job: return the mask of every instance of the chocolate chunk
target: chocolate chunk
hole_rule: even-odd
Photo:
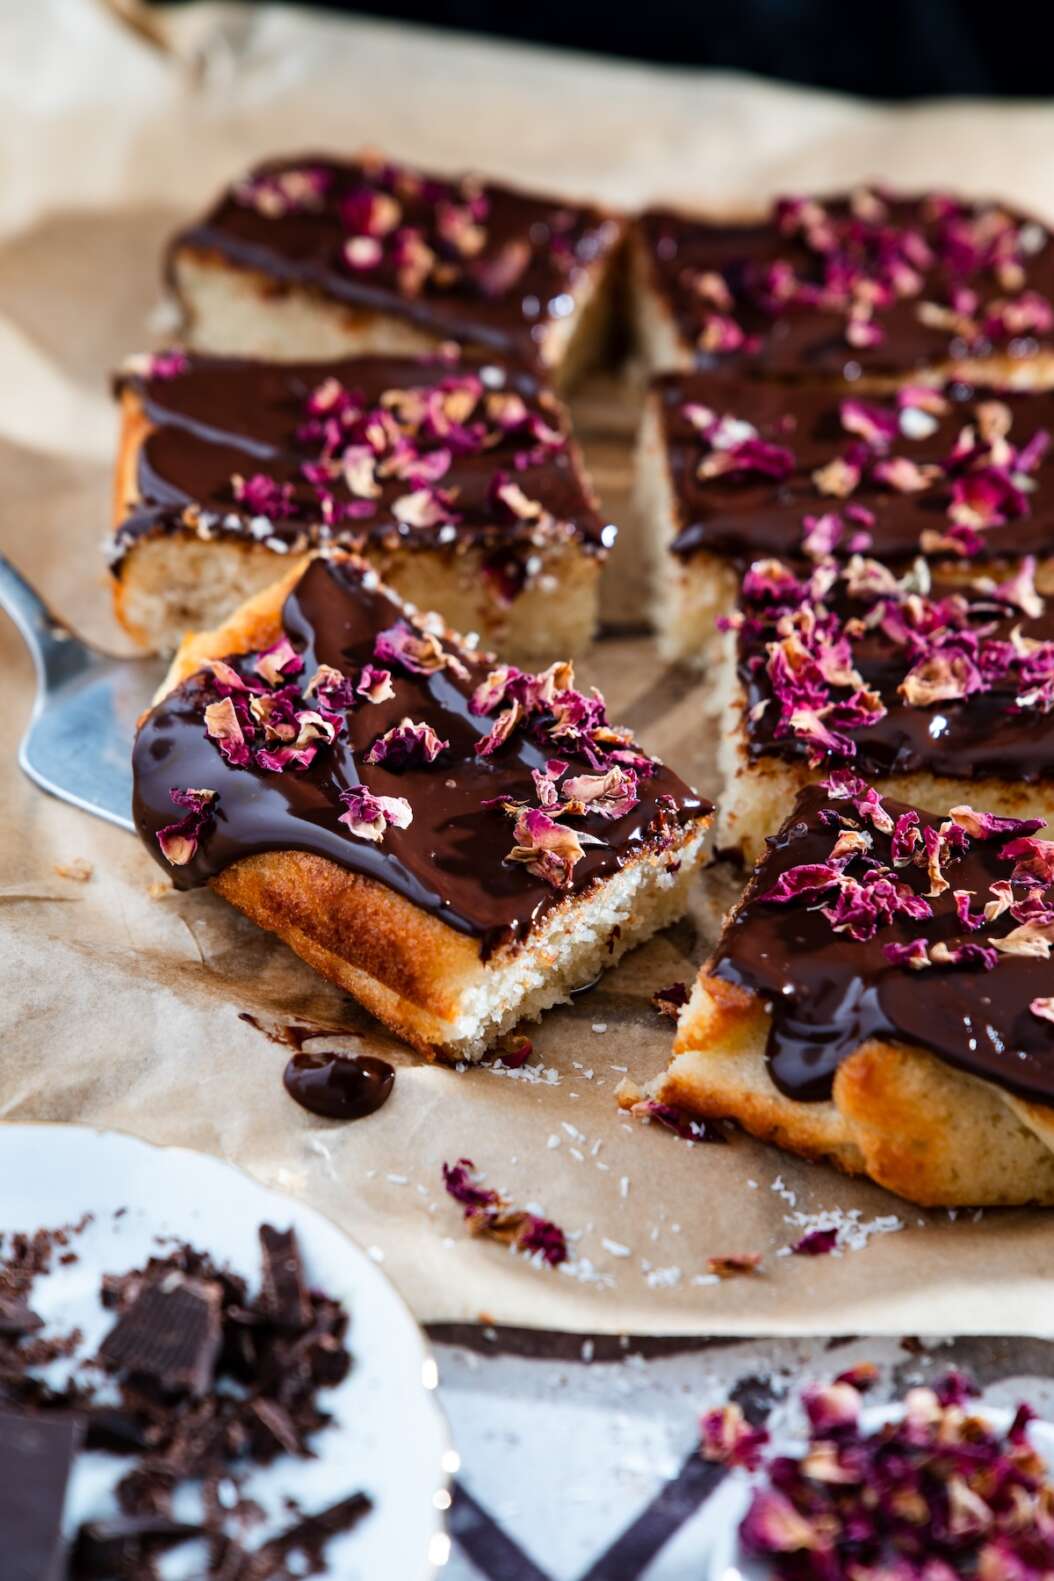
[[[304,1282],[303,1271],[297,1238],[293,1230],[280,1231],[265,1223],[259,1230],[262,1258],[262,1288],[259,1305],[264,1314],[280,1328],[302,1330],[311,1322],[311,1308]]]
[[[200,1396],[208,1393],[221,1343],[220,1311],[222,1291],[218,1283],[199,1281],[174,1271],[143,1288],[106,1337],[99,1350],[99,1358],[116,1372],[150,1380],[167,1393],[187,1392]]]
[[[328,1052],[301,1052],[290,1058],[283,1079],[286,1092],[303,1108],[324,1118],[347,1120],[363,1118],[376,1111],[388,1100],[394,1084],[395,1072],[389,1063],[372,1055],[343,1056]]]
[[[22,1301],[16,1297],[6,1297],[0,1294],[0,1337],[11,1337],[16,1339],[28,1334],[37,1332],[43,1325],[42,1320]]]
[[[206,1535],[206,1529],[156,1514],[132,1514],[86,1523],[78,1531],[73,1556],[73,1571],[76,1578],[103,1577],[136,1573],[129,1567],[142,1565],[154,1548],[166,1548]]]
[[[81,1424],[74,1415],[29,1416],[0,1412],[0,1539],[3,1555],[0,1567],[5,1581],[62,1581],[65,1549],[61,1529],[68,1479],[81,1439]]]
[[[266,1460],[279,1450],[292,1454],[300,1454],[303,1450],[301,1439],[288,1412],[276,1402],[264,1398],[251,1401],[250,1410],[260,1430],[254,1435],[261,1457]]]
[[[93,1406],[84,1411],[85,1447],[90,1450],[100,1450],[115,1454],[130,1454],[145,1449],[148,1445],[148,1438],[143,1421],[133,1413],[116,1407]]]
[[[304,1553],[311,1562],[319,1563],[324,1544],[333,1537],[350,1531],[373,1507],[372,1501],[364,1492],[358,1492],[321,1511],[302,1516],[284,1532],[264,1544],[259,1552],[261,1558],[284,1558],[294,1553]]]

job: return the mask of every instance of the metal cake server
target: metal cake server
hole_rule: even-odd
[[[37,674],[37,694],[30,722],[19,749],[19,764],[27,775],[45,791],[132,832],[132,787],[131,752],[136,720],[148,704],[165,671],[162,661],[111,657],[82,641],[56,616],[10,562],[0,554],[0,604],[18,628],[34,660]]]

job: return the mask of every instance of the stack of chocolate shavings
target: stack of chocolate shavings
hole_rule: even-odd
[[[81,1525],[64,1569],[57,1523],[61,1520],[62,1496],[31,1500],[35,1521],[25,1523],[25,1568],[14,1575],[143,1581],[159,1576],[158,1559],[170,1548],[197,1539],[208,1553],[208,1576],[228,1581],[271,1581],[325,1573],[325,1547],[331,1538],[348,1531],[372,1507],[366,1494],[355,1493],[328,1508],[308,1515],[287,1500],[293,1518],[285,1529],[254,1549],[243,1541],[264,1512],[242,1492],[245,1473],[284,1456],[309,1457],[314,1436],[331,1420],[318,1401],[318,1391],[341,1383],[351,1363],[344,1341],[349,1317],[340,1303],[306,1286],[295,1233],[261,1226],[261,1294],[250,1302],[245,1282],[188,1245],[179,1244],[141,1269],[102,1279],[102,1302],[117,1315],[97,1354],[97,1366],[106,1372],[106,1404],[95,1384],[76,1377],[61,1392],[50,1388],[30,1370],[78,1348],[79,1333],[44,1342],[29,1300],[34,1279],[50,1270],[56,1249],[68,1243],[68,1231],[42,1231],[33,1237],[12,1237],[0,1270],[0,1485],[6,1452],[27,1426],[49,1431],[61,1421],[69,1425],[68,1435],[52,1434],[54,1453],[42,1441],[41,1456],[50,1491],[63,1490],[79,1446],[129,1458],[130,1465],[115,1489],[120,1513]],[[175,1517],[175,1495],[186,1483],[200,1486],[203,1510],[196,1524]],[[56,1569],[41,1570],[40,1555],[54,1553]],[[109,1403],[116,1382],[120,1402]]]

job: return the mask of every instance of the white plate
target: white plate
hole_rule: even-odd
[[[737,1468],[728,1474],[704,1507],[696,1530],[700,1557],[699,1581],[771,1581],[771,1568],[762,1561],[745,1553],[739,1541],[738,1530],[748,1508],[754,1488],[766,1485],[763,1472],[749,1473]],[[1050,1465],[1054,1465],[1054,1424],[1039,1420],[1029,1423],[1029,1439]],[[862,1430],[870,1433],[902,1413],[902,1406],[891,1404],[865,1408],[861,1415]],[[970,1410],[1000,1432],[1006,1432],[1014,1419],[1012,1411],[971,1402]],[[766,1458],[776,1455],[801,1456],[807,1448],[806,1439],[780,1436],[764,1448]]]
[[[72,1243],[80,1260],[36,1281],[30,1300],[50,1329],[80,1325],[85,1335],[81,1355],[90,1355],[114,1320],[97,1301],[100,1275],[140,1266],[155,1251],[158,1234],[178,1236],[246,1278],[254,1291],[259,1283],[259,1224],[296,1229],[308,1281],[342,1302],[350,1313],[348,1344],[354,1363],[343,1385],[320,1391],[320,1403],[335,1421],[313,1440],[318,1459],[302,1461],[287,1456],[247,1477],[244,1490],[276,1515],[253,1544],[284,1523],[280,1499],[292,1495],[310,1512],[362,1488],[375,1507],[352,1531],[331,1541],[325,1550],[330,1573],[344,1581],[375,1581],[380,1576],[416,1581],[434,1577],[449,1552],[442,1512],[449,1506],[448,1481],[459,1464],[435,1398],[436,1366],[411,1315],[375,1264],[332,1222],[301,1203],[261,1186],[230,1165],[185,1149],[159,1148],[128,1136],[71,1125],[0,1125],[0,1231],[31,1230],[69,1225],[90,1211],[95,1221]],[[129,1461],[93,1452],[79,1457],[66,1510],[69,1525],[112,1512],[111,1489]],[[191,1542],[169,1552],[164,1563],[165,1578],[200,1573],[200,1553]]]

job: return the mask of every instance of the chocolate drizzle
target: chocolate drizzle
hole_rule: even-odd
[[[949,485],[943,476],[923,490],[902,492],[864,479],[845,500],[821,493],[812,474],[851,448],[852,437],[839,419],[842,395],[821,383],[778,384],[729,375],[668,373],[654,382],[677,509],[677,534],[671,550],[685,560],[702,550],[742,563],[761,555],[800,556],[805,517],[854,509],[871,540],[870,551],[885,562],[906,560],[921,552],[923,534],[946,532]],[[998,400],[1011,412],[1013,442],[1022,446],[1040,430],[1054,430],[1054,395],[990,392],[958,383],[942,391],[951,410],[922,425],[932,430],[915,439],[904,421],[891,450],[922,467],[945,464],[964,426],[973,422],[979,402]],[[790,476],[781,480],[745,470],[700,479],[698,467],[709,448],[683,409],[694,403],[752,426],[762,441],[791,450],[795,465]],[[1028,494],[1028,515],[979,533],[978,559],[1050,554],[1054,548],[1054,472],[1049,453],[1035,474],[1036,489]],[[844,558],[855,534],[851,513],[844,536],[832,551]],[[895,404],[884,398],[875,404],[892,412]],[[859,518],[860,506],[874,518]]]
[[[263,274],[278,289],[301,288],[367,313],[397,316],[439,340],[450,339],[513,356],[529,366],[547,363],[543,342],[548,331],[575,309],[572,295],[584,271],[613,252],[621,233],[621,222],[592,207],[577,207],[467,178],[444,182],[396,167],[309,157],[268,161],[225,192],[204,219],[175,236],[169,246],[168,277],[175,284],[179,256],[185,252],[218,256],[231,266]],[[392,249],[375,268],[353,269],[342,258],[347,237],[366,234],[348,210],[364,192],[395,196],[400,208],[400,226],[425,242],[439,264],[411,289]],[[318,203],[279,206],[268,214],[255,205],[248,193],[284,174],[318,179],[322,187]],[[483,239],[478,251],[468,255],[456,236],[444,235],[444,216],[467,204],[478,209]]]
[[[650,210],[639,219],[654,284],[699,366],[738,365],[786,378],[810,374],[851,379],[863,374],[890,375],[989,354],[1023,359],[1051,346],[1051,330],[1011,332],[984,311],[1028,291],[1054,298],[1054,249],[1041,225],[1000,206],[956,202],[937,196],[881,196],[884,215],[873,222],[853,213],[853,198],[837,197],[811,206],[820,219],[809,242],[810,225],[784,223],[791,207],[806,208],[800,200],[783,200],[782,211],[748,224],[716,223],[667,210]],[[875,308],[876,344],[853,343],[846,337],[850,305],[860,288],[876,280],[891,299]],[[962,247],[958,239],[979,221],[982,234],[991,221],[1007,226],[1010,257],[1021,275],[998,276],[972,235]],[[966,290],[975,294],[980,329],[968,340],[948,309]],[[918,310],[929,303],[939,311],[924,318]],[[783,294],[796,289],[794,302]]]
[[[929,965],[921,971],[888,962],[884,947],[922,937],[930,944],[962,937],[952,889],[974,891],[971,905],[980,909],[994,880],[1009,879],[1014,863],[1000,857],[1007,838],[972,842],[964,856],[944,865],[951,889],[929,901],[935,915],[925,922],[898,916],[865,942],[833,930],[815,891],[781,904],[760,900],[791,867],[828,860],[836,832],[821,816],[853,813],[845,800],[831,800],[820,785],[806,788],[754,873],[743,900],[726,927],[709,969],[711,974],[757,993],[772,1017],[767,1049],[770,1075],[781,1091],[800,1102],[828,1099],[837,1067],[866,1040],[877,1038],[926,1049],[957,1069],[993,1082],[1024,1099],[1054,1105],[1054,1025],[1030,1011],[1031,1000],[1054,994],[1054,961],[1025,955],[999,955],[995,967]],[[919,895],[928,894],[927,868],[909,864],[896,870],[898,878]],[[986,943],[1013,930],[1014,919],[1006,914],[969,937]],[[889,837],[872,830],[875,857],[889,861]],[[882,803],[895,820],[907,807],[886,797]],[[942,819],[924,812],[919,814],[922,828],[937,827]]]
[[[560,890],[506,857],[513,844],[512,821],[502,808],[481,806],[496,797],[534,801],[533,770],[543,770],[555,746],[580,774],[594,771],[587,758],[561,741],[547,748],[521,729],[489,757],[477,757],[475,747],[495,721],[472,713],[468,701],[490,666],[468,657],[469,679],[459,679],[446,668],[424,676],[393,667],[394,697],[348,711],[347,730],[306,769],[277,773],[229,764],[205,732],[201,714],[208,678],[193,676],[156,705],[140,726],[134,749],[134,818],[146,847],[182,889],[206,883],[243,858],[270,850],[309,852],[382,883],[452,928],[480,941],[484,956],[508,941],[522,940],[543,916],[572,893],[581,893],[645,850],[663,850],[675,828],[689,825],[712,810],[662,764],[639,781],[639,802],[622,816],[608,821],[592,813],[574,824],[599,839],[575,865],[569,890]],[[309,677],[323,663],[351,676],[373,659],[375,637],[401,617],[403,608],[349,561],[315,559],[287,599],[281,622]],[[185,866],[169,867],[157,843],[158,832],[172,821],[171,788],[189,786],[217,791],[212,825]],[[352,835],[342,822],[340,793],[361,782],[376,796],[404,797],[414,818],[407,828],[390,827],[376,844]],[[364,761],[371,744],[406,716],[430,724],[448,746],[435,761],[396,768]]]
[[[112,551],[115,564],[143,537],[178,533],[261,542],[279,552],[299,551],[326,541],[359,548],[372,543],[392,549],[481,547],[498,555],[494,573],[503,588],[513,585],[500,553],[511,551],[522,584],[524,558],[534,546],[573,540],[591,552],[602,552],[607,538],[577,465],[561,405],[531,374],[455,357],[409,358],[366,357],[326,363],[280,363],[196,355],[179,359],[179,372],[120,374],[116,388],[136,395],[151,426],[137,453],[135,483],[137,498],[126,503],[129,514],[118,528]],[[337,467],[330,491],[335,509],[366,507],[367,516],[328,522],[303,469],[319,459],[322,441],[304,436],[308,399],[329,379],[355,395],[365,409],[376,409],[397,392],[436,391],[448,380],[480,379],[478,417],[485,416],[488,398],[520,397],[529,418],[553,436],[542,447],[526,425],[504,429],[495,421],[474,446],[459,443],[440,482],[453,507],[427,527],[399,521],[391,508],[414,488],[404,474],[376,478],[377,496],[354,500]],[[252,475],[265,477],[289,495],[284,512],[265,515],[237,497],[232,479]],[[515,481],[526,497],[544,508],[541,517],[518,516],[494,499],[494,489],[504,476]],[[416,435],[415,450],[426,459],[451,450],[445,436],[425,431]]]

